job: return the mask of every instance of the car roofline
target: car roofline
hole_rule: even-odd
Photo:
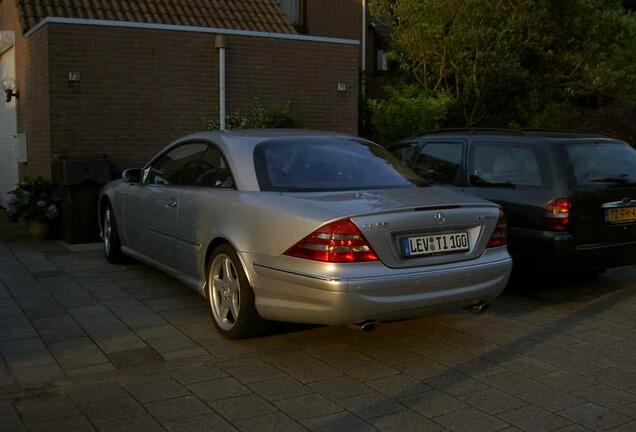
[[[194,132],[180,138],[174,142],[181,142],[194,139],[201,139],[216,142],[221,141],[230,146],[234,145],[238,142],[242,142],[251,141],[254,146],[268,140],[297,137],[298,138],[317,138],[321,137],[326,138],[337,138],[364,139],[354,135],[342,132],[314,130],[310,129],[273,129],[248,129],[226,130],[200,131]]]

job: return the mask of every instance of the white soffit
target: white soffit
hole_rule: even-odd
[[[0,54],[4,53],[4,52],[13,47],[15,42],[14,33],[13,31],[0,31]]]
[[[69,24],[95,26],[161,30],[200,33],[220,34],[234,36],[240,36],[279,39],[337,44],[344,45],[360,45],[360,41],[355,39],[348,39],[294,34],[239,30],[218,28],[178,25],[104,20],[75,18],[47,17],[41,21],[26,33],[27,38],[34,33],[47,24]]]

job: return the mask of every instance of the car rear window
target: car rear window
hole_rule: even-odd
[[[622,142],[616,141],[614,142],[591,142],[566,144],[565,149],[571,172],[570,177],[579,185],[598,183],[636,183],[636,151],[630,146]]]
[[[254,149],[254,159],[257,178],[261,191],[302,192],[335,191],[417,187],[426,185],[422,179],[396,157],[379,145],[353,139],[319,138],[284,138],[261,143]]]
[[[542,149],[537,147],[519,144],[493,143],[477,143],[472,146],[469,171],[469,178],[471,185],[480,187],[545,188],[550,186],[550,178],[546,157]]]

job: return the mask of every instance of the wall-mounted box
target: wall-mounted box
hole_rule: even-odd
[[[1,54],[13,47],[15,42],[14,36],[14,32],[12,31],[0,31],[0,54]]]
[[[16,158],[18,163],[28,163],[27,133],[21,133],[16,135]]]

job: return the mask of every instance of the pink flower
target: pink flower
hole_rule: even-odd
[[[12,193],[8,193],[5,198],[3,202],[2,207],[7,208],[11,207],[16,202],[16,198],[14,194]]]
[[[57,207],[53,204],[51,204],[48,208],[46,213],[45,215],[48,219],[52,220],[53,219],[57,216],[58,212],[58,211]]]
[[[17,215],[17,209],[11,206],[10,206],[6,208],[6,212],[9,217],[13,217],[13,216]]]

